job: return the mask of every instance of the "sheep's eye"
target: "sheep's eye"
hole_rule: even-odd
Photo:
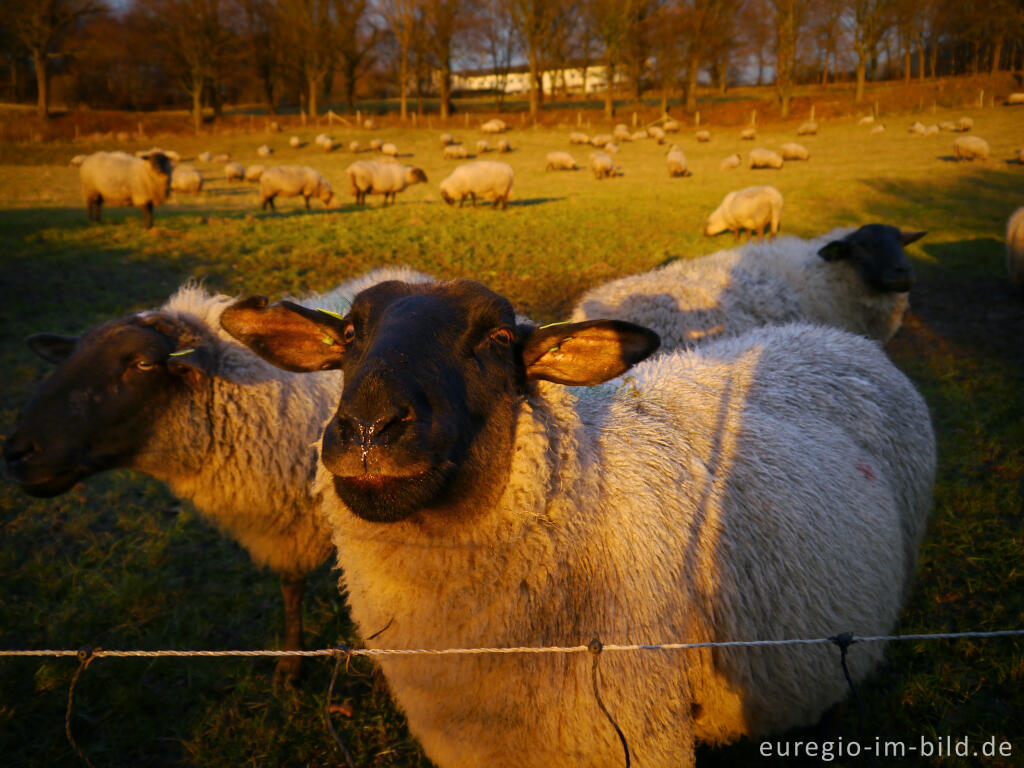
[[[512,332],[505,328],[499,328],[490,334],[491,339],[503,345],[509,345],[512,341]]]
[[[135,365],[136,368],[141,371],[150,371],[155,369],[158,367],[156,363],[144,360],[139,360]]]
[[[351,323],[346,325],[343,331],[343,340],[346,342],[350,342],[354,340],[356,336],[356,332],[354,327]]]

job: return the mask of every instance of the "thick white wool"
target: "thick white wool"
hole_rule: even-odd
[[[170,174],[155,170],[149,161],[123,152],[97,152],[85,157],[79,169],[84,198],[88,200],[98,194],[106,205],[140,207],[148,203],[161,204],[165,201],[170,185]]]

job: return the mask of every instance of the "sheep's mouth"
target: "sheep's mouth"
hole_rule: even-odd
[[[39,498],[51,498],[65,493],[79,481],[91,474],[87,470],[77,469],[50,472],[37,468],[32,468],[13,466],[9,464],[7,468],[7,474],[24,492],[31,496]]]
[[[348,476],[334,475],[334,487],[337,495],[355,515],[370,522],[396,522],[405,519],[438,497],[449,483],[451,472],[441,467],[432,467],[413,474],[403,476],[376,474],[367,474]]]

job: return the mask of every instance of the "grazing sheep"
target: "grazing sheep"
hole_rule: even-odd
[[[986,160],[989,158],[990,150],[988,143],[983,139],[977,136],[963,136],[955,139],[953,146],[954,156],[957,161],[966,160]]]
[[[908,132],[917,135],[924,135],[926,131],[925,127],[920,121],[916,121],[909,126]]]
[[[260,178],[261,208],[275,210],[275,197],[293,197],[302,196],[308,211],[310,207],[310,198],[315,197],[321,200],[328,209],[334,207],[334,195],[330,185],[319,172],[309,166],[289,165],[266,168]]]
[[[410,185],[427,182],[427,176],[422,169],[409,165],[401,165],[371,161],[356,161],[345,170],[350,182],[350,191],[359,205],[365,204],[367,194],[384,194],[384,206],[390,201],[394,204],[397,193],[404,191]]]
[[[721,161],[720,166],[720,170],[728,170],[739,167],[741,163],[741,156],[737,153],[728,156]]]
[[[260,179],[265,169],[263,165],[256,164],[246,167],[244,175],[244,180],[248,182],[258,182]]]
[[[443,133],[440,137],[440,141],[442,148],[455,143],[452,135],[448,133]]]
[[[1017,161],[1019,165],[1020,164],[1024,165],[1024,147],[1023,147],[1016,150]]]
[[[602,318],[616,318],[653,328],[662,338],[662,351],[692,347],[711,338],[738,335],[762,325],[799,321],[832,326],[878,340],[884,344],[898,332],[909,303],[908,293],[914,282],[913,268],[903,249],[926,233],[904,232],[893,226],[873,224],[854,229],[840,228],[810,240],[786,236],[767,244],[750,244],[694,259],[681,259],[645,273],[625,277],[593,288],[578,301],[571,317],[575,321]]]
[[[327,135],[323,133],[319,133],[314,139],[314,143],[319,146],[325,146],[331,144],[333,140]]]
[[[633,132],[631,136],[631,141],[640,141],[644,139],[649,137],[648,132],[644,129],[640,129],[640,130]]]
[[[754,148],[749,153],[749,167],[752,169],[781,169],[783,166],[783,158],[777,152],[762,148]]]
[[[945,131],[951,131],[951,132],[956,130],[956,123],[949,121],[940,121],[939,126],[940,130]]]
[[[243,181],[245,176],[245,169],[241,164],[235,163],[227,163],[224,168],[225,179],[228,181]]]
[[[245,548],[254,562],[279,574],[286,610],[284,649],[302,649],[302,598],[306,575],[325,561],[333,550],[317,494],[309,494],[309,479],[315,471],[316,450],[311,446],[334,403],[342,379],[336,371],[310,376],[289,375],[265,364],[220,329],[220,314],[234,298],[209,294],[197,284],[185,284],[159,309],[131,314],[94,327],[77,338],[42,333],[28,338],[30,349],[57,366],[27,404],[3,447],[8,476],[32,496],[57,496],[88,476],[119,467],[135,469],[165,482],[176,496],[191,501],[206,518]],[[344,313],[361,289],[387,280],[424,281],[432,279],[404,268],[382,268],[322,295],[300,300],[302,304]],[[281,658],[275,675],[293,677],[299,670],[299,658]],[[131,361],[127,371],[118,361]]]
[[[604,145],[602,149],[606,152],[616,154],[619,152],[619,146],[614,142],[609,142]]]
[[[204,163],[210,163],[213,157],[211,152],[205,151],[200,153],[197,157],[197,161]]]
[[[363,126],[365,130],[374,130],[376,127],[375,121],[371,118],[368,118],[364,121]]]
[[[348,149],[351,153],[356,154],[361,152],[361,143],[357,140],[351,140],[348,146]],[[331,151],[333,148],[333,141],[327,148],[327,151]]]
[[[577,170],[577,166],[576,162],[570,153],[562,151],[555,151],[547,153],[546,160],[545,171]]]
[[[383,146],[383,141],[378,138],[373,138],[369,143],[370,150],[376,153],[381,153]]]
[[[956,130],[960,132],[967,132],[973,129],[974,123],[972,118],[964,116],[957,121]]]
[[[807,121],[800,125],[796,131],[797,135],[816,135],[818,131],[818,124],[814,121]]]
[[[257,148],[257,154],[262,157],[268,157],[273,154],[273,149],[267,145],[264,144]]]
[[[89,218],[99,223],[101,217],[101,210],[104,203],[116,206],[133,206],[141,209],[145,229],[151,228],[153,220],[153,206],[162,204],[169,193],[172,169],[171,163],[163,153],[158,152],[140,159],[123,152],[98,152],[87,156],[80,167],[80,178]]]
[[[880,124],[875,126],[870,130],[869,135],[877,135],[885,132],[886,129],[884,124]]]
[[[706,220],[704,228],[704,236],[712,236],[728,230],[733,232],[737,240],[741,229],[749,231],[751,238],[756,231],[759,240],[763,239],[764,230],[768,230],[772,239],[779,232],[783,199],[778,190],[770,186],[753,186],[743,189],[729,192],[718,207]]]
[[[569,139],[569,144],[590,144],[590,139],[588,135],[584,133],[580,132],[571,132]]]
[[[600,148],[613,141],[613,136],[610,134],[598,134],[591,138],[590,142],[592,146]]]
[[[446,159],[464,159],[468,157],[468,152],[463,145],[451,144],[444,147],[443,156]]]
[[[648,135],[652,138],[659,144],[663,144],[666,140],[666,132],[661,128],[657,126],[648,127]]]
[[[514,179],[513,169],[506,163],[494,161],[476,161],[458,166],[452,173],[440,183],[441,198],[450,206],[458,199],[460,209],[468,196],[475,208],[477,196],[493,199],[492,208],[507,208],[509,198]]]
[[[666,119],[662,124],[662,129],[667,132],[679,132],[681,129],[681,124],[677,121],[673,119]]]
[[[613,140],[622,142],[631,141],[631,133],[629,128],[625,123],[620,123],[615,126],[612,134]]]
[[[543,327],[518,325],[511,303],[475,282],[458,281],[431,286],[380,285],[357,296],[351,316],[360,319],[352,345],[323,346],[321,338],[348,338],[353,321],[248,298],[225,311],[223,326],[276,364],[295,370],[342,369],[346,381],[336,413],[325,429],[314,492],[322,493],[352,618],[370,649],[584,646],[592,637],[609,644],[827,637],[845,629],[861,636],[889,634],[899,617],[932,501],[936,456],[928,407],[914,387],[873,342],[841,331],[798,324],[768,328],[639,364],[658,344],[650,330],[611,320]],[[610,654],[597,663],[580,654],[502,654],[431,658],[377,657],[389,687],[430,761],[441,768],[516,764],[523,767],[622,765],[623,749],[593,693],[593,674],[633,754],[650,768],[694,766],[694,742],[720,743],[811,724],[849,692],[832,647],[817,645]],[[849,657],[851,678],[861,681],[884,660],[881,644],[865,644]],[[562,385],[596,385],[580,392]],[[371,425],[390,429],[385,440]]]
[[[481,126],[481,132],[493,134],[501,133],[507,130],[507,125],[503,120],[495,118],[485,122]]]
[[[282,128],[277,121],[270,121],[267,125],[268,132],[281,132]]]
[[[604,152],[596,151],[590,153],[588,159],[590,167],[594,174],[596,179],[609,178],[615,176],[615,167],[612,157]]]
[[[863,117],[859,119],[858,124],[861,125],[865,125],[873,123],[875,119],[873,115],[869,115]]]
[[[686,156],[682,150],[677,148],[670,151],[666,156],[668,173],[670,177],[684,177],[692,175],[688,168]]]
[[[498,140],[497,145],[497,149],[499,153],[507,153],[512,151],[510,143],[507,139],[503,138]]]
[[[756,139],[756,129],[752,127],[742,129],[740,136],[741,140],[751,140],[751,141]]]
[[[1008,220],[1006,234],[1006,259],[1007,269],[1011,285],[1020,292],[1024,293],[1024,206],[1016,210]]]
[[[809,152],[806,147],[798,143],[791,142],[787,142],[780,147],[782,159],[787,161],[792,160],[809,160]]]
[[[80,154],[73,157],[68,163],[73,167],[80,167],[88,156],[84,154]]]
[[[213,157],[212,161],[216,164],[225,164],[230,161],[231,157],[230,153],[221,153]]]
[[[396,145],[392,143],[384,143],[379,151],[383,155],[391,157],[397,157],[399,153]]]
[[[476,143],[476,150],[478,154],[483,154],[491,150],[489,143],[486,139],[479,139]]]
[[[289,145],[293,148],[301,148],[303,145],[301,138],[297,136],[292,136],[289,140]]]
[[[933,135],[938,135],[940,131],[937,124],[933,124],[926,127],[924,133],[926,136]]]
[[[1024,93],[1020,92],[1016,92],[1009,94],[1004,104],[1010,106],[1015,105],[1020,105],[1024,104]]]
[[[711,141],[711,135],[710,131],[705,129],[701,129],[695,133],[695,137],[697,141],[703,143]]]
[[[171,179],[171,189],[176,192],[189,193],[196,193],[200,192],[204,181],[202,176],[192,165],[180,165],[173,168]]]

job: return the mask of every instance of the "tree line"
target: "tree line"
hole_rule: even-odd
[[[856,100],[861,101],[868,80],[925,78],[1021,69],[1024,55],[1024,0],[771,0],[27,0],[0,0],[0,54],[4,63],[0,96],[13,101],[35,99],[40,116],[48,115],[52,80],[61,84],[63,102],[100,108],[145,109],[188,104],[198,129],[205,108],[219,118],[226,103],[261,102],[270,115],[287,106],[316,116],[330,103],[354,109],[358,98],[396,99],[402,119],[428,99],[438,99],[442,118],[451,113],[453,73],[470,70],[492,74],[498,86],[493,94],[499,109],[510,72],[523,67],[529,72],[529,112],[536,117],[545,100],[570,95],[564,81],[553,76],[546,91],[542,75],[575,68],[602,67],[603,79],[620,89],[604,88],[605,112],[612,114],[615,97],[660,95],[663,109],[677,99],[686,111],[694,111],[699,83],[723,90],[742,81],[773,84],[782,115],[786,116],[796,84],[848,78],[856,82]]]

